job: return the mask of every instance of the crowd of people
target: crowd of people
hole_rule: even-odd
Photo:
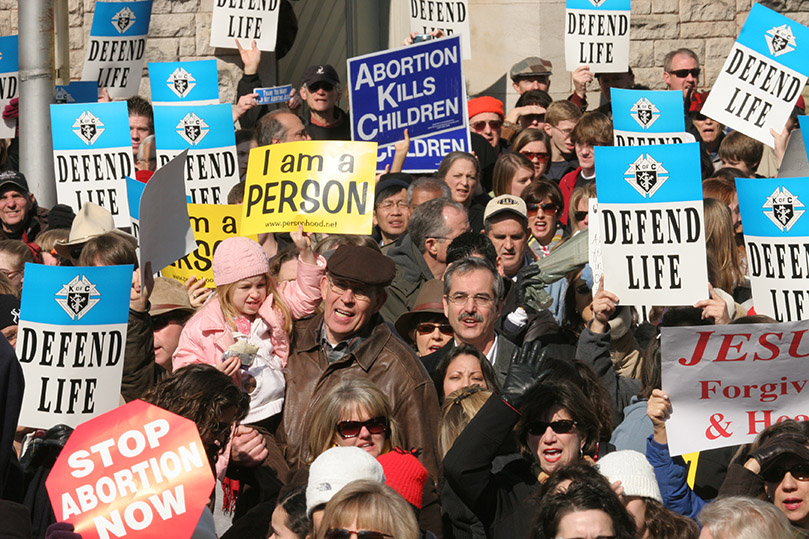
[[[195,421],[217,481],[193,537],[370,539],[432,537],[457,538],[788,538],[809,534],[809,425],[789,420],[767,427],[751,445],[702,452],[691,465],[669,455],[666,423],[673,406],[661,388],[661,327],[774,322],[765,316],[749,315],[752,301],[734,178],[774,176],[803,106],[802,99],[772,149],[703,115],[700,60],[692,50],[678,49],[666,55],[663,79],[670,90],[682,91],[687,130],[700,146],[709,280],[704,300],[690,307],[659,305],[646,314],[624,305],[601,281],[596,294],[587,248],[589,201],[597,196],[594,147],[614,144],[609,88],[644,89],[632,72],[594,75],[584,66],[571,74],[575,92],[562,101],[548,95],[553,74],[551,62],[532,56],[517,62],[508,73],[520,97],[512,110],[491,96],[477,96],[467,102],[473,151],[447,153],[434,175],[407,175],[408,138],[405,132],[390,170],[377,178],[371,235],[315,235],[304,230],[225,239],[213,253],[214,288],[206,288],[204,279],[133,278],[121,391],[122,401],[142,399]],[[114,227],[112,216],[99,205],[40,207],[17,163],[12,141],[0,177],[0,389],[4,406],[0,453],[1,515],[16,537],[78,539],[71,523],[57,522],[45,492],[45,480],[71,429],[56,425],[16,425],[24,385],[14,349],[26,263],[85,266],[138,265],[136,238]],[[229,204],[242,204],[249,149],[295,140],[350,140],[350,112],[340,108],[341,80],[332,65],[310,65],[289,102],[276,110],[255,103],[260,53],[256,47],[239,49],[245,67],[234,114],[242,180],[228,195]],[[155,169],[152,107],[146,99],[128,99],[133,154],[141,181],[147,181]],[[598,106],[587,103],[587,87],[597,81],[602,93]]]

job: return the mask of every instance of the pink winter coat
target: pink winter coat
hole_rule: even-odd
[[[190,364],[201,363],[216,365],[230,346],[235,343],[231,330],[227,327],[218,297],[214,297],[187,322],[181,334],[177,348],[173,356],[173,370]],[[317,256],[317,265],[307,264],[298,257],[298,271],[297,280],[282,283],[279,287],[279,292],[288,307],[293,319],[298,319],[313,313],[321,301],[320,281],[325,271],[325,258]],[[289,353],[289,336],[284,330],[284,320],[281,312],[273,308],[274,296],[270,293],[258,312],[258,316],[262,317],[270,329],[273,354],[279,357],[285,366]]]

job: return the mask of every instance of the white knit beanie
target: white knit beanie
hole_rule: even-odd
[[[372,480],[384,485],[385,479],[383,468],[377,460],[367,452],[360,448],[352,447],[333,447],[324,452],[313,461],[310,467],[306,493],[307,516],[311,517],[313,510],[318,506],[326,503],[342,488],[349,483],[358,480]]]
[[[647,460],[644,454],[631,450],[623,450],[610,453],[598,460],[597,467],[601,474],[605,476],[609,482],[621,481],[626,496],[637,496],[654,499],[662,504],[662,497],[653,468]]]

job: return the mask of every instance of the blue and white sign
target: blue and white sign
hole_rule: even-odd
[[[207,60],[176,62],[149,62],[148,66],[151,95],[153,105],[172,105],[177,104],[196,105],[219,104],[219,90],[216,60]]]
[[[698,142],[672,145],[604,147],[595,147],[596,182],[598,193],[598,207],[605,288],[617,294],[624,305],[691,305],[708,296],[708,281],[706,260],[700,163]]]
[[[809,75],[809,29],[782,15],[759,4],[754,4],[702,110],[703,114],[733,129],[741,132],[774,148],[774,139],[770,132],[771,128],[778,132],[783,130]]]
[[[19,93],[18,60],[18,35],[0,37],[0,113],[13,98],[17,97]],[[9,119],[7,120],[0,118],[0,138],[11,138],[15,137],[17,122],[16,118]]]
[[[130,226],[126,188],[126,177],[136,175],[129,128],[127,103],[123,102],[110,103],[68,104],[50,106],[55,175],[58,202],[69,205],[78,213],[85,202],[92,202],[108,210],[113,216],[116,227],[124,228]]]
[[[229,190],[239,181],[239,170],[235,142],[232,111],[231,104],[195,106],[154,106],[156,146],[157,151],[158,167],[162,167],[184,150],[189,149],[185,169],[186,194],[190,196],[192,203],[225,204]]]
[[[242,47],[251,48],[251,42],[255,40],[257,48],[262,51],[275,51],[281,0],[250,0],[246,2],[242,0],[214,0],[211,27],[210,43],[211,47],[235,48],[237,38]]]
[[[406,171],[435,171],[448,151],[470,151],[467,109],[459,37],[449,37],[397,49],[374,53],[348,60],[348,79],[352,126],[352,141],[376,141],[379,145],[377,170],[383,170],[394,154],[393,145],[403,138],[404,129],[408,129],[412,145],[404,166]]]
[[[589,66],[592,73],[625,73],[629,66],[630,24],[630,0],[567,0],[565,20],[565,54],[567,70],[573,72],[578,66]]]
[[[127,188],[127,192],[129,212],[131,227],[131,232],[133,236],[138,242],[138,256],[140,261],[139,249],[140,241],[140,235],[139,231],[140,225],[140,201],[146,184],[130,177],[126,177]]]
[[[138,91],[145,57],[146,43],[149,27],[153,0],[109,2],[96,1],[96,3],[82,76],[83,81],[96,81],[98,89],[106,87],[113,98],[127,98],[136,95]]]
[[[614,142],[615,146],[632,146],[670,144],[696,141],[693,135],[685,131],[683,96],[681,91],[664,91],[632,90],[611,88],[611,101],[613,120]]]
[[[26,386],[19,424],[44,429],[60,423],[74,427],[83,422],[111,410],[119,405],[125,351],[130,292],[134,266],[82,267],[50,266],[26,263],[16,351],[25,376]]]
[[[252,91],[258,94],[256,100],[259,105],[266,105],[280,103],[286,103],[290,97],[292,89],[292,84],[267,88],[256,88]]]
[[[767,179],[755,178],[736,178],[736,185],[744,231],[753,302],[756,313],[771,316],[780,322],[809,320],[809,215],[805,215],[809,201],[809,178],[805,177]]]
[[[55,104],[84,103],[94,103],[98,102],[98,88],[95,82],[91,81],[73,81],[66,85],[55,85]]]

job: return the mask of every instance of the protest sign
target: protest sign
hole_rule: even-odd
[[[152,105],[172,105],[177,104],[196,105],[219,104],[218,72],[215,59],[207,60],[176,62],[149,62],[148,66]]]
[[[33,427],[48,427],[61,423],[74,427],[86,420],[118,407],[125,348],[133,266],[81,267],[45,266],[37,264],[26,264],[16,351],[25,375],[26,387],[19,424]]]
[[[96,81],[98,89],[107,88],[112,98],[126,98],[137,95],[141,79],[152,7],[152,0],[141,1],[105,2],[99,1],[95,2],[95,9],[85,61],[82,73],[82,81]]]
[[[806,364],[809,353],[809,339],[804,338],[809,328],[808,321],[775,324],[724,325],[691,327],[661,327],[662,389],[670,396],[673,414],[666,424],[669,449],[672,455],[751,442],[766,427],[789,418],[799,421],[809,421],[809,407],[804,390],[809,393]]]
[[[691,305],[708,295],[708,280],[706,263],[699,147],[697,143],[640,147],[595,147],[595,157],[603,268],[606,289],[618,295],[623,305]]]
[[[0,37],[0,110],[4,109],[12,99],[18,96],[19,90],[18,61],[18,35]],[[11,138],[15,137],[17,122],[16,118],[10,118],[8,119],[0,119],[0,138]]]
[[[469,17],[468,0],[409,0],[410,27],[411,31],[424,36],[436,30],[442,30],[445,36],[451,36],[462,35],[462,47],[463,59],[467,60],[471,59],[471,35]]]
[[[292,89],[292,85],[281,86],[266,88],[254,88],[253,92],[259,94],[255,101],[260,105],[265,105],[279,103],[286,103],[289,99]]]
[[[213,252],[220,243],[229,237],[238,236],[245,236],[253,240],[257,240],[256,235],[246,235],[241,233],[241,222],[242,205],[212,205],[188,204],[188,211],[197,247],[196,251],[181,258],[161,270],[161,276],[173,278],[183,283],[192,276],[206,281],[206,287],[214,288],[212,265]]]
[[[805,143],[802,134],[803,128],[793,130],[790,134],[786,149],[777,173],[777,178],[792,177],[802,177],[809,176],[809,157],[807,154]]]
[[[631,90],[611,88],[611,102],[613,117],[614,146],[630,146],[672,144],[687,142],[695,142],[694,136],[685,131],[683,96],[681,91],[663,91]]]
[[[236,150],[231,104],[184,106],[154,106],[156,146],[158,166],[162,167],[184,150],[188,149],[184,174],[186,183],[185,188],[193,203],[224,203],[229,191],[239,180],[239,171]]]
[[[83,539],[104,539],[123,537],[130,539],[169,536],[181,538],[191,537],[215,485],[215,481],[196,424],[190,420],[140,400],[136,400],[78,426],[70,436],[55,462],[45,483],[56,520],[70,522]]]
[[[805,208],[804,201],[809,200],[809,177],[768,179],[760,178],[736,178],[736,185],[743,225],[754,308],[756,313],[770,316],[781,322],[809,319],[809,242],[809,216],[804,218]]]
[[[50,106],[55,175],[58,202],[71,206],[77,213],[85,202],[93,202],[112,213],[116,227],[129,227],[129,220],[125,177],[134,177],[135,169],[130,136],[127,104],[123,102],[85,103],[54,105]]]
[[[375,176],[374,165],[377,148],[375,143],[360,142],[306,141],[260,147],[251,150],[248,166],[241,226],[241,235],[278,231],[295,231],[301,224],[305,231],[344,234],[371,234],[373,223]]]
[[[588,213],[589,217],[587,230],[589,234],[588,239],[588,262],[591,268],[593,275],[593,286],[591,290],[593,297],[598,293],[600,286],[600,282],[603,275],[602,246],[602,240],[600,226],[600,221],[601,217],[598,208],[598,200],[591,197],[588,201]]]
[[[245,2],[245,0],[214,0],[211,27],[210,45],[214,47],[235,48],[235,39],[239,39],[241,46],[245,48],[251,48],[251,43],[254,39],[260,51],[275,51],[276,41],[281,0],[252,0]]]
[[[55,85],[55,104],[84,103],[93,103],[98,102],[98,87],[94,81],[73,81],[66,85]]]
[[[579,66],[589,66],[592,73],[622,73],[627,71],[629,66],[630,22],[630,0],[567,0],[565,20],[565,54],[567,70],[572,72]]]
[[[774,148],[774,138],[769,132],[771,128],[778,132],[782,131],[806,82],[809,71],[809,29],[782,15],[759,4],[754,4],[740,33],[718,77],[702,110],[703,114],[733,129],[741,132]]]
[[[394,144],[403,138],[404,128],[408,129],[411,145],[405,164],[406,171],[435,171],[446,154],[452,151],[470,151],[467,108],[460,50],[460,41],[456,36],[348,59],[348,80],[352,126],[352,141],[376,141],[379,145],[377,170],[381,170],[391,161],[395,151]]]

